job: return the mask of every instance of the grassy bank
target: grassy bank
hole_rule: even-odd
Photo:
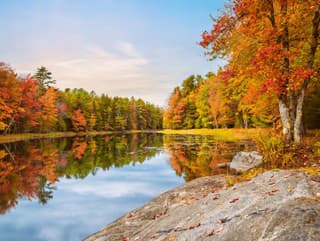
[[[193,129],[189,130],[163,130],[159,131],[159,133],[176,135],[209,135],[214,137],[215,139],[223,141],[237,141],[247,139],[252,139],[258,135],[259,133],[268,131],[268,129]]]
[[[40,133],[24,133],[16,134],[0,135],[0,143],[4,143],[34,139],[51,138],[71,137],[78,136],[91,136],[111,134],[136,133],[158,133],[170,135],[208,135],[213,136],[216,140],[227,141],[237,141],[247,139],[255,139],[260,136],[265,136],[265,134],[273,132],[272,129],[265,128],[261,129],[255,128],[249,129],[192,129],[174,130],[170,129],[162,130],[142,130],[120,131],[100,131],[78,132],[62,132]],[[312,136],[313,139],[319,139],[320,133],[319,129],[315,131],[308,131],[308,136]]]
[[[147,131],[134,130],[130,131],[99,131],[79,132],[61,132],[41,133],[26,133],[14,134],[0,135],[0,143],[6,143],[36,139],[53,138],[69,137],[82,136],[95,136],[100,135],[115,134],[136,133],[151,132],[155,132],[153,131]]]

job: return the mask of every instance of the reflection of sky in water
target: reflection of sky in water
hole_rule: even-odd
[[[100,170],[95,176],[91,175],[82,180],[68,179],[62,179],[56,184],[57,190],[53,192],[54,197],[44,207],[35,201],[21,200],[18,206],[5,215],[0,217],[0,241],[74,241],[81,240],[90,234],[97,231],[124,214],[129,211],[140,206],[157,195],[171,188],[184,183],[183,178],[177,177],[167,161],[169,157],[164,152],[149,160],[141,164],[137,164],[134,166],[127,166],[118,169],[114,168],[104,172]]]

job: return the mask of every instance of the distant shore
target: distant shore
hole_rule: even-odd
[[[93,136],[102,135],[119,134],[142,133],[156,133],[172,135],[207,135],[214,136],[216,140],[231,141],[237,141],[245,139],[250,139],[254,137],[260,131],[267,130],[265,129],[193,129],[177,130],[166,129],[162,130],[136,130],[114,131],[98,131],[76,132],[60,132],[38,133],[28,133],[8,134],[4,134],[0,135],[0,143],[7,143],[19,141],[31,140],[35,139],[56,138],[68,137],[83,136]]]
[[[270,128],[252,128],[246,129],[234,128],[230,128],[212,129],[205,128],[201,129],[180,129],[176,130],[170,129],[166,129],[158,131],[159,133],[173,135],[197,135],[210,136],[214,136],[214,139],[224,141],[238,141],[246,139],[252,139],[258,135],[262,132],[265,132],[270,130]]]
[[[125,131],[99,131],[77,132],[61,132],[39,133],[30,133],[8,134],[4,134],[0,135],[0,144],[7,143],[37,139],[55,138],[83,136],[95,136],[100,135],[121,134],[143,133],[157,132],[159,131],[151,130],[127,130]]]

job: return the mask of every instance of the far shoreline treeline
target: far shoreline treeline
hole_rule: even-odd
[[[48,71],[45,67],[40,67],[34,75],[28,75],[25,77],[21,77],[8,65],[0,62],[0,134],[29,133],[38,133],[61,132],[117,131],[158,129],[162,129],[162,120],[163,110],[157,106],[141,99],[117,97],[109,97],[107,94],[97,95],[93,91],[89,92],[83,89],[66,89],[62,91],[52,86],[56,81],[52,79],[52,73]]]

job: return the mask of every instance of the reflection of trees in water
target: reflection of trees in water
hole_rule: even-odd
[[[179,176],[184,176],[186,181],[202,176],[212,175],[226,172],[222,169],[217,168],[218,163],[228,162],[237,151],[244,149],[252,149],[251,143],[228,143],[218,142],[209,137],[197,136],[165,136],[154,134],[134,134],[130,135],[112,135],[96,137],[81,137],[70,139],[49,139],[0,145],[0,213],[4,213],[17,204],[19,199],[26,197],[31,200],[36,199],[42,204],[46,204],[53,196],[56,189],[55,184],[60,177],[83,179],[89,175],[95,175],[99,169],[106,170],[115,167],[121,167],[143,162],[159,153],[164,142],[170,157],[170,164]]]
[[[193,135],[183,136],[168,135],[164,137],[164,144],[170,156],[170,164],[179,176],[184,176],[185,180],[188,181],[192,180],[198,177],[215,175],[225,173],[225,169],[218,168],[218,163],[223,163],[230,162],[236,153],[242,150],[253,150],[254,147],[251,141],[234,143],[218,141],[209,136],[191,136]]]
[[[0,214],[3,214],[18,204],[18,200],[22,198],[37,199],[40,203],[45,204],[53,197],[53,194],[56,189],[55,184],[58,179],[62,177],[71,178],[85,178],[90,174],[95,175],[98,169],[107,170],[113,167],[120,167],[131,164],[140,163],[154,156],[159,152],[160,148],[146,148],[149,147],[162,147],[162,136],[154,134],[134,134],[132,135],[102,136],[94,138],[93,137],[68,139],[52,139],[13,143],[4,145],[0,145]]]
[[[42,169],[41,161],[37,155],[38,149],[34,149],[23,157],[20,155],[13,154],[7,147],[6,150],[7,151],[1,150],[2,155],[0,161],[0,213],[5,213],[9,209],[13,207],[17,204],[19,198],[26,197],[32,199],[36,196],[36,192],[34,191],[38,189],[38,176]]]
[[[50,183],[48,183],[47,179],[43,176],[39,176],[38,185],[37,195],[38,199],[41,204],[46,204],[53,196],[53,191],[57,188]]]

